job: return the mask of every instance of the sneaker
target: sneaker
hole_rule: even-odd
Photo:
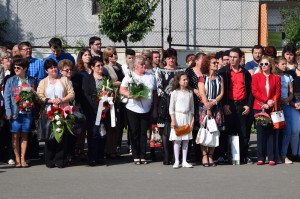
[[[11,165],[15,165],[15,161],[13,159],[9,159],[8,164]]]
[[[253,160],[252,162],[251,158],[247,157],[245,160],[245,163],[248,164],[253,164]]]
[[[287,158],[289,157],[285,157],[285,162],[284,160],[285,164],[293,164],[293,162],[289,159]]]
[[[185,168],[192,168],[194,167],[190,164],[186,162],[187,163],[182,163],[182,167]],[[174,169],[174,166],[173,167]]]

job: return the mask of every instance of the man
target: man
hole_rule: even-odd
[[[156,71],[157,66],[159,69],[160,65],[160,55],[159,51],[152,51],[152,62],[153,70]]]
[[[101,51],[101,47],[102,43],[101,42],[101,38],[94,36],[89,39],[89,44],[91,52],[92,57],[97,56],[102,58],[103,57],[103,53]]]
[[[224,95],[222,101],[224,113],[225,115],[226,129],[222,136],[228,137],[226,136],[231,135],[239,135],[240,153],[240,157],[241,163],[252,163],[251,159],[248,158],[248,147],[247,122],[248,116],[250,112],[250,108],[252,107],[253,97],[251,93],[251,74],[247,70],[240,66],[240,61],[243,55],[242,51],[238,48],[231,48],[229,55],[230,64],[226,66],[219,70],[219,74],[223,76],[224,82]],[[223,142],[219,144],[225,154],[227,151],[227,139],[219,139]]]
[[[18,50],[21,56],[24,58],[28,59],[30,64],[28,69],[27,71],[27,75],[35,78],[38,84],[40,81],[40,80],[44,78],[44,76],[39,76],[39,72],[40,70],[44,70],[42,60],[37,59],[32,57],[32,44],[27,41],[26,41],[18,44]]]
[[[224,52],[222,56],[222,63],[223,67],[228,65],[230,63],[229,60],[229,55],[230,51],[228,50],[224,51]]]
[[[14,45],[11,51],[12,55],[12,57],[17,56],[15,55],[20,55],[19,46],[17,43],[16,45]]]
[[[75,62],[74,58],[71,54],[67,53],[65,53],[62,49],[62,43],[60,39],[58,38],[51,38],[49,42],[48,43],[52,53],[47,57],[43,60],[45,61],[49,59],[53,59],[57,64],[60,60],[67,59],[73,62],[73,66],[75,66]],[[44,70],[40,70],[39,78],[40,77],[46,77],[46,74]]]
[[[125,54],[125,62],[127,62],[123,65],[122,66],[122,70],[124,75],[128,74],[130,70],[131,71],[133,69],[128,66],[133,65],[133,60],[135,56],[135,51],[131,49],[126,49]]]
[[[216,57],[218,64],[218,69],[221,69],[223,66],[223,55],[224,51],[218,51],[220,52],[216,52]]]
[[[253,75],[258,67],[258,65],[261,60],[263,53],[263,47],[259,45],[255,45],[252,49],[252,53],[253,59],[252,61],[246,63],[245,65],[245,69],[249,71],[251,75]]]

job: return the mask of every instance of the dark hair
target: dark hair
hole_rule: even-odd
[[[239,57],[240,59],[243,55],[243,53],[240,48],[236,47],[231,48],[229,51],[232,52],[234,52],[239,54]]]
[[[55,38],[55,36],[53,39],[52,37],[48,43],[50,48],[58,49],[56,48],[59,48],[57,47],[62,48],[62,43],[60,39],[59,38]]]
[[[152,55],[155,54],[159,54],[160,56],[160,52],[158,51],[152,51]]]
[[[296,49],[297,50],[295,46],[293,44],[289,44],[285,46],[282,51],[282,55],[283,57],[285,53],[288,52],[292,53],[295,57],[296,53]]]
[[[210,62],[212,59],[216,59],[216,56],[214,54],[210,54],[210,55],[205,56],[203,62],[201,69],[200,69],[202,74],[206,74],[206,76],[209,72],[210,68]]]
[[[91,64],[90,62],[91,66],[96,66],[94,65],[98,62],[101,62],[103,65],[103,59],[102,58],[98,56],[95,56],[91,58]]]
[[[188,77],[187,73],[183,72],[179,72],[179,74],[178,72],[174,78],[173,77],[172,87],[172,91],[180,88],[179,81],[180,83],[181,76],[186,75]]]
[[[125,56],[130,55],[135,56],[135,51],[131,49],[126,49],[125,54]]]
[[[252,49],[252,55],[254,51],[254,49],[261,49],[262,51],[262,55],[264,52],[264,50],[262,46],[260,45],[254,45]]]
[[[275,47],[273,46],[268,46],[266,47],[265,47],[264,51],[264,55],[271,56],[269,57],[276,58],[277,56],[277,51]]]
[[[202,52],[200,52],[196,54],[195,57],[194,61],[191,63],[189,67],[192,68],[196,66],[195,60],[199,60],[201,58],[199,57],[206,56],[206,54]]]
[[[279,61],[286,61],[287,63],[287,60],[282,56],[278,56],[278,58],[277,56],[275,60],[274,58],[274,67],[272,67],[272,73],[277,75],[284,72],[286,71],[282,71],[278,68],[275,66],[277,65],[281,62]]]
[[[216,53],[216,59],[223,58],[223,55],[224,51],[220,51]]]
[[[23,50],[21,49],[25,46],[27,46],[31,48],[32,47],[30,42],[26,41],[22,42],[18,44],[18,49],[21,50]]]
[[[187,55],[186,56],[186,63],[188,60],[188,58],[194,56],[195,58],[195,55],[193,54],[189,54]]]
[[[53,66],[56,66],[57,68],[58,65],[56,61],[51,58],[49,59],[47,59],[44,63],[44,70],[46,71]]]
[[[170,57],[174,56],[177,57],[177,51],[176,50],[172,48],[168,48],[168,49],[164,51],[164,59]]]
[[[222,56],[222,58],[225,56],[229,56],[230,52],[230,50],[226,50],[226,52],[225,50]]]
[[[78,54],[76,64],[77,62],[76,66],[79,71],[85,71],[84,62],[83,64],[82,57],[85,52],[89,52],[90,56],[91,54],[91,53],[89,49],[88,48],[84,48],[80,50]]]
[[[18,56],[14,56],[12,62],[12,66],[21,66],[24,70],[25,68],[28,69],[29,67],[29,60],[26,58],[22,58],[21,56],[17,55]]]
[[[90,38],[89,41],[89,45],[90,47],[93,43],[94,44],[95,41],[100,40],[101,42],[101,38],[96,36],[94,36]]]

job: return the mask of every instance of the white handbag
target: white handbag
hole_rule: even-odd
[[[203,121],[203,125],[199,130],[196,139],[196,144],[201,144],[203,146],[211,147],[215,147],[219,146],[219,139],[220,133],[219,131],[211,132],[207,129],[207,121],[208,119],[206,115]]]
[[[218,128],[218,127],[214,118],[208,118],[207,121],[207,127],[209,132],[215,132],[219,131]]]

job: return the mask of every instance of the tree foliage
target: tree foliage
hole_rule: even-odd
[[[280,11],[282,16],[282,22],[283,28],[282,26],[282,31],[285,32],[286,36],[287,43],[290,43],[295,45],[300,44],[300,5],[299,3],[296,7],[290,8],[281,9]]]
[[[160,0],[98,0],[100,7],[101,12],[99,15],[100,24],[99,27],[101,33],[105,35],[114,42],[124,42],[127,49],[127,41],[136,42],[142,40],[148,32],[152,31],[154,24],[154,20],[151,18]]]

